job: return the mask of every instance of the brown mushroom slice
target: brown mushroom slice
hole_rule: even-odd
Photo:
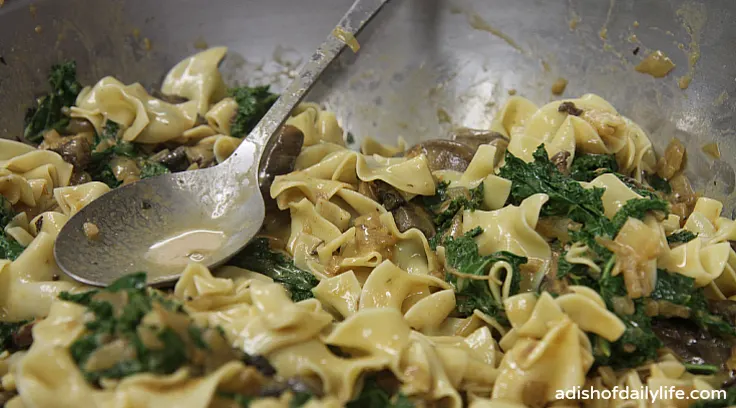
[[[83,169],[91,162],[91,147],[88,134],[84,133],[74,136],[60,136],[58,132],[53,130],[44,133],[44,140],[39,146],[40,149],[53,151],[59,154],[65,162],[72,164],[77,169]]]
[[[172,151],[168,149],[161,150],[150,158],[151,161],[157,162],[163,165],[173,172],[183,171],[187,169],[190,164],[187,158],[186,150],[186,146],[180,146]]]
[[[508,144],[508,139],[500,133],[494,131],[466,128],[460,128],[450,132],[450,139],[468,145],[476,151],[480,145],[487,144],[495,145],[501,150],[505,150]]]
[[[360,182],[358,192],[372,199],[382,205],[383,205],[386,210],[391,211],[406,203],[404,198],[399,191],[389,184],[381,180],[373,180],[375,181],[364,182]]]
[[[262,194],[267,205],[274,203],[270,197],[270,189],[275,177],[292,172],[295,167],[296,160],[301,151],[304,140],[304,135],[301,130],[291,125],[287,125],[282,127],[278,134],[276,134],[265,148],[260,164],[259,183]]]
[[[429,167],[431,171],[444,170],[452,170],[460,172],[464,172],[467,168],[475,153],[474,149],[466,144],[450,140],[437,139],[424,142],[413,146],[406,152],[405,157],[412,158],[424,154],[427,158]]]
[[[565,175],[569,175],[569,170],[568,165],[570,160],[571,154],[569,151],[564,151],[564,150],[557,153],[550,158],[550,160],[554,165],[561,173]]]
[[[75,135],[81,133],[91,132],[95,132],[95,129],[91,122],[86,119],[80,118],[70,118],[69,123],[64,130],[64,133],[70,135]]]
[[[405,232],[412,228],[415,228],[422,232],[427,238],[431,238],[435,235],[436,231],[430,214],[419,205],[412,203],[407,203],[397,208],[393,212],[394,219],[400,232]]]

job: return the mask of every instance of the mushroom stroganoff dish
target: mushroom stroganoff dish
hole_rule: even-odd
[[[10,408],[87,407],[534,407],[729,406],[736,402],[736,389],[729,389],[727,400],[649,401],[559,399],[559,390],[673,387],[684,390],[728,389],[733,383],[736,306],[736,222],[721,216],[723,203],[694,193],[685,175],[686,151],[675,139],[658,158],[645,131],[596,94],[555,101],[540,107],[521,97],[511,96],[494,117],[490,129],[458,129],[414,145],[385,145],[366,137],[358,147],[333,114],[310,102],[298,105],[280,132],[261,187],[266,193],[267,217],[259,236],[225,265],[211,270],[195,262],[186,265],[174,288],[147,288],[145,271],[124,277],[104,289],[83,286],[61,273],[52,255],[56,235],[74,213],[112,189],[154,175],[215,166],[229,156],[277,98],[267,87],[227,87],[217,69],[227,50],[218,46],[193,55],[170,69],[159,91],[105,77],[87,87],[77,81],[74,61],[55,65],[49,75],[50,92],[36,101],[25,117],[25,143],[0,139],[0,329],[1,403]],[[87,237],[105,234],[89,225]]]

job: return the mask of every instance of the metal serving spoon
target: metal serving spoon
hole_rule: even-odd
[[[170,174],[142,180],[113,190],[86,206],[68,221],[57,237],[54,251],[57,262],[63,271],[74,279],[90,285],[105,286],[125,274],[141,271],[147,271],[149,284],[161,284],[174,281],[179,277],[187,263],[193,260],[212,267],[222,264],[244,247],[259,230],[264,220],[265,208],[258,182],[263,153],[269,150],[269,144],[292,110],[303,98],[326,68],[388,0],[357,0],[328,37],[304,66],[299,74],[228,160],[215,167],[199,170]],[[88,231],[97,227],[99,233],[94,235],[84,231],[86,223]]]

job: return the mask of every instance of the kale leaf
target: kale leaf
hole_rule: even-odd
[[[469,190],[467,194],[453,194],[449,188],[449,183],[442,181],[438,183],[435,195],[431,196],[423,196],[420,198],[422,206],[431,214],[433,214],[433,221],[436,231],[435,236],[429,239],[430,248],[435,249],[439,246],[444,238],[445,232],[451,227],[454,217],[460,212],[466,210],[476,210],[481,208],[484,196],[484,184],[482,183],[475,188]]]
[[[697,234],[691,232],[686,230],[681,230],[673,233],[667,236],[667,241],[669,245],[673,245],[682,243],[686,243],[696,238]]]
[[[662,178],[655,173],[655,174],[649,176],[647,180],[650,186],[656,190],[666,194],[672,193],[672,189],[668,181]]]
[[[87,381],[96,385],[104,378],[120,379],[138,373],[170,374],[186,365],[200,365],[208,358],[203,354],[210,349],[203,338],[212,338],[222,332],[215,329],[197,327],[178,303],[164,298],[162,294],[146,287],[146,274],[141,272],[122,277],[106,288],[76,294],[62,292],[58,298],[85,306],[92,316],[85,325],[87,331],[71,344],[69,349],[71,356],[82,372]],[[118,360],[103,368],[89,367],[90,358],[100,352],[111,352],[104,348],[115,341],[122,342],[127,351],[122,353]],[[144,323],[145,317],[150,313],[161,314],[151,321],[177,321],[176,325],[169,326]],[[244,360],[236,350],[232,350],[234,358]],[[202,330],[210,331],[206,337]],[[227,344],[223,336],[220,343]]]
[[[650,199],[645,198],[641,199],[630,199],[619,209],[611,221],[613,228],[616,232],[624,225],[628,218],[633,218],[642,219],[649,211],[658,211],[666,214],[669,210],[669,203],[665,200],[654,198]]]
[[[581,184],[563,175],[549,159],[543,144],[533,153],[534,161],[530,163],[526,163],[509,152],[506,153],[505,164],[499,171],[500,176],[511,181],[512,185],[509,199],[511,204],[518,205],[525,199],[535,194],[542,193],[549,195],[549,201],[543,206],[540,216],[569,216],[573,221],[582,223],[591,222],[601,218],[605,218],[601,197],[605,190],[600,188],[583,188]]]
[[[578,181],[591,181],[599,175],[607,173],[616,173],[618,170],[618,165],[614,155],[596,154],[583,154],[575,157],[570,168],[570,177]]]
[[[0,259],[16,260],[25,249],[22,245],[4,232],[5,228],[15,216],[12,206],[9,201],[0,195]]]
[[[162,164],[156,162],[148,161],[144,161],[141,167],[140,178],[143,179],[160,175],[170,173],[170,170]]]
[[[376,380],[376,376],[369,376],[365,379],[363,388],[360,394],[354,399],[346,404],[346,408],[413,408],[415,405],[407,396],[400,392],[393,395],[388,391],[381,387]]]
[[[44,132],[51,129],[61,130],[69,124],[69,118],[61,111],[65,108],[72,106],[82,88],[76,77],[76,64],[73,60],[57,65],[53,65],[48,76],[48,82],[52,91],[37,100],[37,106],[29,109],[26,113],[24,123],[24,138],[30,142],[35,143],[42,141]]]
[[[95,142],[91,156],[91,161],[88,166],[87,171],[93,180],[102,182],[106,184],[111,188],[115,188],[121,185],[122,181],[116,178],[109,163],[116,157],[126,157],[134,160],[139,168],[140,172],[139,177],[143,179],[163,174],[170,173],[169,169],[159,163],[149,160],[146,154],[139,149],[135,144],[119,139],[121,126],[112,120],[106,120],[102,133],[95,136]],[[103,144],[104,148],[99,147]]]
[[[302,270],[295,266],[292,260],[286,256],[278,252],[272,251],[269,247],[268,238],[254,238],[243,250],[233,257],[230,263],[233,265],[257,272],[267,276],[281,284],[290,292],[292,300],[299,301],[313,297],[312,290],[319,282],[310,272]]]
[[[696,287],[694,279],[678,273],[673,273],[660,269],[657,273],[657,284],[650,297],[655,300],[663,300],[678,305],[686,306],[690,311],[689,319],[705,330],[720,336],[736,336],[736,328],[720,316],[716,314],[711,313],[708,307],[708,302],[703,288]]]
[[[269,91],[269,86],[260,86],[256,87],[241,87],[230,89],[229,92],[230,96],[234,98],[238,105],[238,108],[231,122],[231,135],[235,137],[245,137],[257,124],[278,98],[278,95],[274,94]]]
[[[470,231],[463,236],[458,238],[447,237],[444,242],[447,267],[462,274],[480,277],[486,277],[491,266],[498,262],[505,262],[511,267],[512,281],[509,296],[519,293],[521,278],[519,267],[527,262],[527,258],[504,251],[497,252],[486,256],[481,256],[474,238],[481,233],[480,227]],[[445,280],[453,284],[457,296],[456,307],[458,314],[465,316],[469,316],[477,309],[499,320],[502,324],[508,322],[502,304],[496,300],[490,291],[487,280],[459,277],[447,270]]]

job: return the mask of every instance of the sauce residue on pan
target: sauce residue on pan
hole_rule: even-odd
[[[656,78],[662,78],[675,68],[675,65],[670,58],[660,51],[658,50],[650,54],[634,68],[638,72],[648,74]]]
[[[467,16],[469,25],[474,29],[487,32],[497,37],[505,42],[510,46],[515,49],[523,53],[525,52],[513,39],[501,31],[491,25],[476,13],[471,13]]]
[[[678,80],[678,84],[681,89],[686,89],[691,82],[695,73],[695,66],[700,58],[700,47],[699,42],[701,32],[705,25],[706,21],[705,4],[685,3],[681,8],[676,11],[676,14],[682,21],[683,26],[691,39],[686,50],[683,44],[681,48],[685,53],[688,59],[688,72]]]
[[[721,155],[721,153],[718,145],[717,142],[710,142],[702,147],[703,152],[707,154],[711,157],[715,159],[720,159]]]
[[[226,236],[222,231],[207,230],[201,229],[182,232],[153,244],[149,249],[144,256],[150,262],[164,266],[176,267],[181,266],[185,266],[190,262],[203,262],[208,256],[216,251],[224,244]]]

